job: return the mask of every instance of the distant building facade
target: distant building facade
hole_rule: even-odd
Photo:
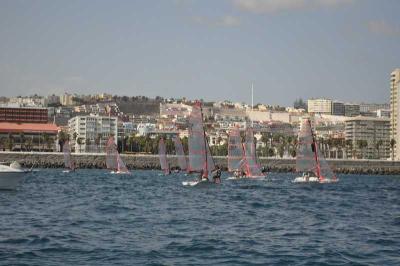
[[[343,102],[337,101],[332,101],[332,115],[343,116],[345,115],[345,104]]]
[[[47,123],[48,121],[48,112],[47,108],[20,108],[4,107],[0,107],[0,122],[4,122],[27,123]]]
[[[321,114],[331,114],[332,112],[332,100],[326,99],[320,98],[322,99],[309,99],[308,102],[307,107],[308,105],[308,113]]]
[[[346,141],[350,140],[352,148],[347,150],[347,157],[350,158],[355,156],[360,158],[371,159],[386,159],[390,157],[390,120],[386,118],[376,118],[359,116],[357,117],[345,119],[345,137]],[[366,146],[362,145],[362,141],[366,142]]]
[[[56,151],[57,147],[57,136],[59,129],[56,125],[47,123],[22,123],[4,122],[0,122],[0,150],[23,151]]]
[[[360,114],[360,105],[358,104],[347,103],[345,104],[344,105],[344,115],[349,117],[353,117],[361,115]]]
[[[71,118],[68,122],[70,142],[71,146],[74,151],[79,153],[84,152],[104,152],[105,147],[109,137],[118,135],[117,117],[101,116],[78,116]],[[115,137],[115,141],[117,141],[117,137]]]
[[[70,106],[74,104],[73,99],[73,95],[66,93],[60,96],[60,101],[61,105],[66,106]]]

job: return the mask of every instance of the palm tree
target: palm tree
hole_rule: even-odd
[[[64,130],[63,132],[62,130],[58,132],[58,141],[60,148],[61,153],[63,151],[63,147],[64,143],[68,140],[68,135]]]
[[[81,152],[81,148],[82,142],[83,141],[82,138],[77,138],[76,141],[79,146],[79,152]]]
[[[100,147],[101,143],[102,135],[101,133],[98,133],[96,139],[95,138],[95,142],[97,149],[97,150],[99,153],[101,149]]]
[[[363,160],[364,158],[364,148],[368,147],[368,142],[365,140],[357,140],[357,145],[360,150],[361,156],[360,156]]]
[[[345,140],[346,154],[346,158],[349,150],[350,151],[352,152],[353,150],[353,141],[350,139],[346,139],[348,140]],[[354,160],[354,155],[353,158]]]
[[[49,135],[46,133],[44,133],[43,136],[43,140],[42,145],[44,145],[44,144],[49,142]]]
[[[31,138],[27,138],[25,142],[25,146],[28,151],[31,151],[32,149],[33,141],[33,137]]]
[[[89,152],[89,147],[91,142],[90,138],[86,138],[85,141],[86,152]]]
[[[383,144],[383,140],[382,139],[378,140],[375,144],[375,147],[378,153],[378,154],[377,158],[380,159],[381,159],[380,156],[380,148]]]
[[[14,139],[12,134],[10,133],[9,133],[5,143],[6,148],[10,150],[11,151],[12,151],[14,144]]]
[[[73,139],[76,143],[78,136],[77,132],[74,132],[73,135]],[[73,149],[74,149],[75,152],[75,144]]]
[[[20,149],[21,152],[22,150],[23,145],[24,147],[25,138],[24,133],[21,132],[19,135]]]
[[[395,139],[391,139],[390,141],[390,145],[392,153],[392,160],[394,160],[394,147],[396,144],[396,140]]]
[[[54,143],[54,139],[51,137],[49,137],[46,142],[47,146],[48,151],[49,150],[53,148],[52,147]]]

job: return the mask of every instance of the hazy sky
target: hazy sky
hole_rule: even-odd
[[[389,102],[389,74],[395,68],[400,66],[400,0],[185,0],[73,1],[34,1],[0,0],[0,95],[6,96],[27,95],[35,93],[44,95],[67,92],[76,93],[92,93],[103,92],[131,96],[136,95],[199,98],[210,100],[231,99],[229,100],[250,102],[250,84],[254,81],[255,101],[270,104],[291,105],[295,98],[326,97],[347,101]]]

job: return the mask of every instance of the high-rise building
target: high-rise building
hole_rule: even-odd
[[[345,115],[345,106],[343,102],[337,101],[332,101],[332,115],[343,116]]]
[[[398,68],[391,73],[390,78],[390,110],[391,114],[390,123],[390,140],[394,139],[395,140],[397,144],[395,144],[394,149],[394,158],[392,159],[398,159],[400,154],[399,148],[400,148],[398,136],[400,136],[400,134],[398,134],[398,119],[399,105],[398,105],[400,85],[400,69]]]
[[[321,114],[331,114],[332,112],[332,100],[326,99],[320,98],[322,99],[309,99],[308,102],[308,113]]]
[[[104,152],[105,147],[108,139],[111,135],[115,137],[115,141],[117,141],[117,117],[101,116],[77,116],[72,118],[68,121],[70,140],[71,147],[77,152]]]
[[[368,159],[386,159],[390,157],[390,140],[389,135],[390,120],[387,118],[378,118],[357,116],[357,117],[345,119],[345,139],[351,141],[351,147],[353,148],[347,150],[347,157],[350,158],[355,156],[359,158]]]

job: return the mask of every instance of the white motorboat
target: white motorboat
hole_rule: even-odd
[[[14,162],[9,165],[9,166],[2,163],[0,165],[0,189],[5,190],[15,190],[18,185],[22,180],[25,175],[29,172],[31,171],[27,170],[24,170],[20,165],[18,162]]]

